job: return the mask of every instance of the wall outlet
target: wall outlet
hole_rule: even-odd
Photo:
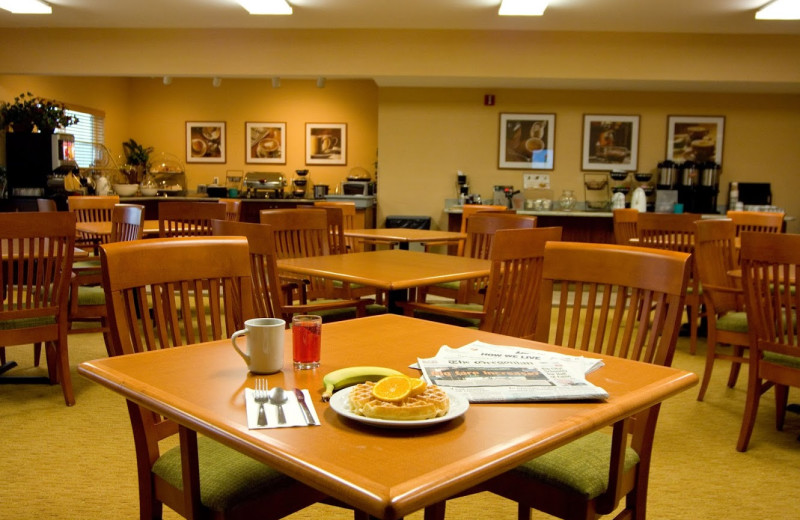
[[[550,189],[550,174],[523,174],[523,189]]]

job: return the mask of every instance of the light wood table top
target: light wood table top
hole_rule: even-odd
[[[423,243],[429,243],[433,242],[442,243],[457,243],[467,238],[465,233],[436,230],[432,230],[405,228],[381,228],[379,229],[353,229],[344,231],[344,236],[349,237],[365,239],[369,242],[386,243],[392,244],[397,243],[401,244],[401,248],[412,242]]]
[[[110,221],[96,221],[92,222],[76,222],[76,230],[80,232],[96,235],[111,235],[112,225]],[[143,227],[143,236],[159,236],[159,220],[145,220]]]
[[[385,290],[405,289],[451,281],[489,276],[491,264],[488,260],[394,249],[386,250],[278,260],[278,266],[281,270],[303,275],[316,276],[365,285]]]
[[[357,365],[389,366],[413,376],[419,373],[406,367],[418,357],[432,357],[444,343],[456,348],[476,340],[503,345],[513,345],[571,353],[575,351],[495,334],[394,315],[384,315],[323,325],[322,364],[318,370],[293,371],[291,355],[291,331],[286,331],[284,369],[268,378],[270,386],[309,389],[322,426],[314,427],[249,430],[246,423],[244,389],[254,387],[253,377],[228,340],[205,344],[83,362],[77,372],[137,403],[257,459],[325,493],[378,518],[398,518],[446,498],[512,468],[525,461],[649,407],[696,384],[697,375],[680,370],[592,354],[585,355],[604,358],[606,365],[588,376],[590,381],[605,388],[611,396],[604,402],[472,404],[463,417],[428,428],[405,430],[374,428],[340,416],[326,403],[320,402],[323,375],[335,369]]]

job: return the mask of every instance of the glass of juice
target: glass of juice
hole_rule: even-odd
[[[300,370],[318,368],[320,361],[322,317],[317,315],[295,315],[292,320],[293,352],[293,356],[294,368]]]

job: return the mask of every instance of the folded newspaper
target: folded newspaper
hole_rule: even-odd
[[[585,375],[603,366],[602,360],[510,346],[494,345],[476,341],[459,348],[441,347],[435,358],[418,358],[418,365],[428,382],[462,394],[471,402],[523,402],[569,400],[606,399],[609,395],[605,390],[586,381]]]

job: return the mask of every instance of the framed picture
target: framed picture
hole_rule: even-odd
[[[245,159],[246,163],[277,164],[286,164],[286,123],[245,122],[245,136],[246,144]]]
[[[226,163],[226,123],[217,121],[192,121],[186,123],[186,163]]]
[[[668,116],[667,158],[679,164],[687,160],[698,162],[712,161],[721,165],[723,152],[724,116]]]
[[[620,170],[633,171],[637,170],[638,158],[639,116],[621,115],[584,115],[582,162],[582,170]]]
[[[552,170],[554,166],[554,136],[555,114],[534,114],[500,113],[499,149],[499,169],[535,169]]]
[[[306,123],[306,164],[311,165],[346,165],[347,139],[347,125],[344,123]]]

